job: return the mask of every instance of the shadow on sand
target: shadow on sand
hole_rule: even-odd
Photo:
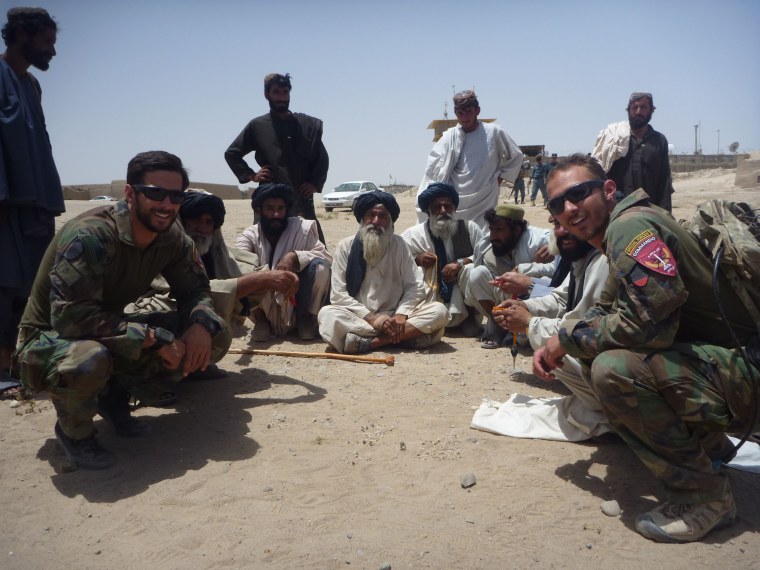
[[[622,512],[620,519],[631,531],[635,532],[635,520],[638,514],[649,511],[665,500],[664,492],[660,484],[629,448],[623,442],[613,444],[604,444],[599,446],[589,458],[558,467],[555,472],[557,476],[598,497],[600,501],[617,500]],[[710,544],[720,544],[725,543],[747,532],[756,532],[760,525],[760,489],[757,484],[759,475],[728,468],[724,468],[731,479],[734,496],[738,510],[736,522],[730,527],[711,532],[702,542]],[[602,465],[606,470],[606,475],[602,478],[590,473],[593,465]],[[584,445],[599,445],[594,443],[588,443]],[[652,495],[656,496],[656,500],[651,499]]]
[[[189,471],[200,470],[210,462],[230,462],[251,459],[260,447],[248,430],[252,417],[248,409],[279,403],[309,403],[323,399],[328,391],[320,387],[283,375],[269,375],[259,369],[249,369],[238,373],[229,373],[225,379],[182,383],[177,388],[179,398],[175,407],[161,410],[150,408],[141,409],[135,414],[153,427],[153,434],[139,438],[119,438],[97,415],[95,423],[100,443],[119,455],[119,463],[105,471],[70,470],[66,457],[54,438],[48,439],[36,455],[40,460],[47,461],[56,471],[51,480],[60,493],[68,497],[83,496],[88,502],[111,503],[138,495],[159,482],[181,477]],[[300,392],[292,397],[259,397],[251,395],[266,391],[276,386]]]

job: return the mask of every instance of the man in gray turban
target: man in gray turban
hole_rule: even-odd
[[[442,337],[448,318],[446,307],[440,302],[426,302],[423,287],[416,277],[414,262],[406,244],[401,237],[394,234],[394,224],[401,210],[392,194],[377,191],[361,195],[355,204],[354,213],[360,225],[359,233],[342,240],[335,250],[331,286],[331,304],[322,308],[318,314],[319,331],[323,339],[340,352],[351,354],[367,352],[388,345],[396,345],[408,348],[424,348],[437,343]]]

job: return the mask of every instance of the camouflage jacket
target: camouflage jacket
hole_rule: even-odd
[[[150,246],[141,251],[134,243],[128,205],[123,200],[114,205],[97,208],[84,213],[66,223],[56,235],[46,252],[34,283],[32,293],[21,321],[21,326],[55,331],[64,339],[96,339],[114,353],[133,359],[139,358],[148,325],[130,321],[124,315],[124,307],[147,291],[153,279],[160,273],[167,279],[181,315],[189,316],[189,323],[204,318],[210,319],[223,329],[225,324],[213,311],[208,279],[190,238],[186,235],[178,221],[167,231],[158,235]]]
[[[560,342],[569,355],[584,358],[592,358],[602,351],[617,348],[665,350],[677,342],[703,342],[723,346],[732,346],[730,334],[716,307],[712,287],[712,261],[691,233],[684,229],[664,210],[649,204],[649,198],[643,190],[637,190],[622,200],[612,212],[603,243],[610,269],[608,279],[598,303],[588,311],[583,319],[567,320],[559,333]],[[728,282],[721,277],[720,285],[721,299],[730,322],[743,341],[753,333],[754,324]]]

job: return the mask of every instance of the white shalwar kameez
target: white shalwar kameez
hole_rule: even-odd
[[[535,350],[545,345],[552,336],[556,335],[566,319],[580,319],[599,299],[609,274],[609,266],[606,258],[598,249],[592,249],[583,259],[573,262],[571,270],[576,284],[575,297],[577,301],[572,310],[566,312],[569,291],[570,275],[550,294],[524,301],[526,308],[531,314],[527,334],[531,347]],[[564,365],[552,373],[574,393],[553,404],[559,406],[559,412],[567,422],[590,437],[610,431],[609,423],[590,387],[588,369],[584,369],[578,360],[566,355],[563,360]],[[534,413],[541,414],[542,410],[537,406]]]
[[[364,318],[370,313],[381,313],[389,315],[400,314],[406,315],[408,324],[421,331],[424,335],[415,339],[417,347],[429,346],[441,340],[448,317],[448,312],[443,304],[436,302],[426,302],[423,289],[415,274],[415,265],[406,243],[400,236],[393,235],[388,250],[377,265],[368,265],[364,279],[356,298],[348,294],[346,279],[348,258],[352,243],[358,236],[351,236],[342,240],[335,249],[331,286],[331,304],[322,308],[318,315],[319,331],[322,338],[340,352],[344,352],[346,335],[350,332],[363,337],[375,337],[379,334]]]
[[[277,242],[273,252],[270,242],[263,234],[260,223],[247,227],[238,237],[235,244],[237,248],[257,254],[261,263],[272,269],[289,252],[294,251],[298,258],[298,272],[302,271],[315,259],[323,259],[328,265],[332,263],[332,257],[327,251],[325,246],[319,239],[316,221],[303,219],[299,216],[289,217],[286,227]],[[259,306],[264,312],[273,332],[277,336],[283,336],[296,325],[293,307],[286,299],[270,290],[264,297]],[[325,298],[330,282],[330,273],[328,268],[319,268],[314,277],[314,284],[310,298],[309,313],[316,315],[321,307],[321,299]]]
[[[428,158],[425,175],[418,190],[417,197],[433,182],[443,182],[451,184],[459,194],[460,200],[456,214],[457,218],[473,221],[485,230],[487,225],[483,217],[486,211],[496,207],[499,197],[499,178],[513,183],[521,168],[523,155],[519,147],[499,125],[480,122],[473,131],[467,132],[459,125],[448,129],[434,146]],[[428,215],[417,208],[418,221],[425,221]]]
[[[455,327],[462,323],[468,314],[464,299],[469,274],[474,265],[469,263],[460,269],[453,289],[450,303],[446,304],[449,314],[448,327]],[[435,248],[426,221],[405,230],[401,235],[409,247],[413,258],[424,252],[429,252],[435,254]],[[424,268],[415,265],[415,271],[418,281],[422,283],[427,301],[442,301],[438,295],[437,278],[437,267]],[[479,226],[471,221],[466,222],[470,243],[474,246],[483,238],[483,232]],[[453,241],[450,236],[443,241],[448,261],[454,261]]]
[[[527,226],[514,249],[506,255],[497,257],[493,253],[490,234],[486,234],[475,247],[473,260],[475,267],[471,270],[465,296],[467,305],[475,308],[483,315],[489,317],[480,305],[480,301],[489,300],[497,304],[510,297],[499,288],[489,284],[492,279],[525,264],[530,264],[540,248],[549,243],[551,230]],[[525,274],[533,277],[541,277],[552,274],[556,266],[556,261],[546,264],[532,264],[532,271]]]

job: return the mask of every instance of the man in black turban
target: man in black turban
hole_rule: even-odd
[[[223,225],[226,212],[223,201],[218,197],[212,194],[199,191],[188,191],[180,209],[179,215],[183,226],[187,234],[193,239],[197,250],[204,262],[209,278],[214,278],[216,272],[214,268],[213,255],[210,251],[212,244],[214,230],[218,230]]]
[[[418,208],[427,215],[427,220],[408,229],[400,235],[408,245],[417,266],[417,275],[425,290],[427,299],[442,301],[450,312],[447,327],[453,328],[461,325],[463,334],[476,337],[479,333],[479,318],[474,311],[466,306],[464,299],[472,263],[474,246],[484,235],[477,223],[455,218],[460,197],[453,186],[438,181],[429,185],[418,197]]]
[[[236,241],[237,248],[257,254],[268,269],[282,271],[291,281],[291,286],[287,291],[275,290],[265,296],[254,309],[255,326],[253,332],[253,341],[268,342],[272,335],[282,337],[296,327],[300,340],[312,340],[318,337],[317,314],[323,305],[328,302],[330,282],[330,266],[332,259],[320,237],[316,221],[290,215],[291,206],[296,201],[296,195],[289,185],[268,183],[258,187],[252,199],[255,223],[243,231]]]
[[[421,283],[416,279],[414,262],[403,239],[394,234],[394,223],[398,218],[401,209],[392,194],[378,191],[362,194],[354,204],[354,214],[361,227],[358,233],[341,241],[336,249],[332,277],[331,304],[322,308],[318,315],[320,335],[339,352],[353,354],[371,351],[386,345],[395,345],[411,348],[423,348],[439,342],[449,315],[445,306],[437,302],[425,302]]]
[[[374,206],[380,204],[388,211],[393,222],[397,220],[400,214],[400,208],[394,196],[389,193],[381,191],[373,191],[362,194],[355,200],[353,212],[357,221],[361,223],[366,212]]]

